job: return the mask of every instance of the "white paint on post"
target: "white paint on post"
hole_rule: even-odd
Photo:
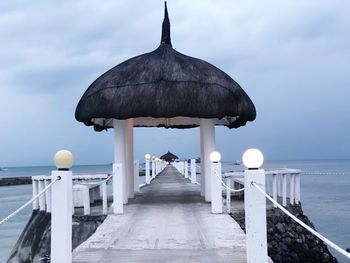
[[[204,134],[203,130],[204,128],[201,121],[200,122],[201,126],[200,127],[200,170],[201,168],[200,177],[201,177],[200,186],[201,196],[205,197],[205,173],[204,156]]]
[[[146,159],[145,160],[145,180],[146,184],[150,184],[150,176],[151,178],[150,171],[150,160]]]
[[[114,163],[122,165],[121,166],[121,173],[122,178],[121,182],[123,183],[123,204],[126,204],[128,201],[127,190],[126,171],[125,167],[127,166],[126,159],[126,128],[127,124],[126,120],[118,120],[114,119],[113,122],[115,142],[115,159]]]
[[[226,188],[226,203],[227,213],[230,213],[231,211],[231,193],[230,189]],[[231,178],[229,177],[226,178],[226,183],[229,187],[234,189],[234,187],[232,187],[231,180]]]
[[[282,205],[285,206],[287,205],[287,176],[286,174],[282,174]]]
[[[185,161],[184,162],[184,170],[185,178],[188,178],[189,177],[188,172],[188,164],[187,160]]]
[[[123,178],[124,179],[122,168],[122,164],[118,163],[119,164],[114,163],[116,164],[113,164],[113,210],[114,214],[123,214],[123,200],[124,192],[123,194],[124,188]]]
[[[51,263],[72,262],[72,171],[52,171],[52,180],[58,177],[62,178],[52,185],[52,202],[51,225]]]
[[[155,176],[155,162],[153,158],[152,159],[151,164],[152,174],[151,172],[151,177],[154,178]]]
[[[139,162],[138,160],[134,160],[134,192],[139,192]]]
[[[39,197],[39,207],[40,211],[45,211],[46,209],[45,195],[44,194]],[[45,185],[44,180],[39,180],[38,183],[38,191],[41,192],[45,187]]]
[[[202,119],[200,120],[201,128],[203,128],[203,137],[204,155],[205,177],[205,201],[211,201],[211,189],[210,191],[211,183],[210,185],[211,178],[210,174],[211,168],[211,162],[209,158],[210,153],[214,151],[215,151],[216,146],[215,145],[215,128],[214,121],[210,119]],[[207,173],[208,170],[208,175]]]
[[[211,212],[217,214],[217,213],[221,213],[223,212],[222,203],[222,189],[221,182],[219,178],[220,177],[222,176],[221,171],[221,163],[219,162],[212,162],[211,165],[211,189]]]
[[[49,213],[51,213],[51,188],[47,188],[49,189],[45,192],[46,204],[46,211]],[[50,181],[49,180],[45,180],[45,189],[50,183]]]
[[[126,159],[127,165],[126,172],[127,180],[128,194],[128,198],[134,198],[134,153],[133,124],[133,119],[129,119],[127,120],[126,131]]]
[[[261,169],[255,170],[246,170],[244,174],[245,174],[245,188],[244,193],[245,217],[246,237],[247,259],[248,263],[268,262],[267,249],[267,240],[266,217],[266,202],[265,197],[251,184],[254,182],[265,191],[265,171]]]
[[[272,186],[273,184],[272,188],[273,186],[272,192],[273,190],[273,198],[275,201],[279,201],[276,199],[278,198],[277,195],[277,175],[275,174],[271,175],[273,176],[273,179]],[[278,206],[274,205],[275,208]]]
[[[195,159],[191,159],[191,183],[196,183],[196,164]]]
[[[37,195],[38,193],[38,180],[33,180],[32,178],[32,191],[33,197]],[[39,200],[37,199],[33,201],[33,210],[38,210],[39,208]]]
[[[83,191],[83,199],[84,215],[90,215],[90,197],[89,186],[85,185],[82,185]]]
[[[300,173],[299,173],[295,175],[295,200],[296,204],[299,204],[301,200],[300,197],[301,199],[300,194]]]
[[[104,215],[107,214],[108,205],[107,202],[107,182],[103,182],[102,185],[102,212]]]
[[[294,174],[290,174],[290,204],[294,205],[292,204],[294,204],[295,190],[295,176]]]

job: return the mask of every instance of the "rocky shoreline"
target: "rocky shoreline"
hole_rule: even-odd
[[[28,184],[32,184],[32,178],[30,177],[6,177],[4,178],[0,178],[0,186],[4,186],[19,185]]]
[[[39,212],[38,210],[34,210],[27,224],[14,247],[7,262],[8,263],[50,262],[50,251],[51,229],[51,213]],[[72,241],[73,249],[75,248],[90,237],[102,223],[106,217],[105,215],[91,216],[77,215],[73,215]]]
[[[324,242],[313,235],[291,219],[280,210],[277,208],[272,208],[267,210],[267,229],[268,249],[268,253],[274,263],[338,263],[337,259],[331,254]],[[289,211],[305,223],[315,229],[313,224],[303,212],[301,204],[299,205],[290,205],[286,208]],[[239,224],[242,229],[245,230],[245,222],[244,211],[237,211],[230,214]]]

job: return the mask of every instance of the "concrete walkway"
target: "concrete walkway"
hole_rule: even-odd
[[[245,236],[239,225],[227,214],[210,214],[210,204],[204,202],[200,194],[200,185],[191,184],[189,180],[184,178],[175,168],[169,166],[152,181],[150,185],[144,187],[138,195],[124,207],[124,215],[109,215],[104,222],[88,240],[75,249],[73,256],[73,262],[116,262],[120,263],[129,262],[187,262],[246,262],[245,255]]]

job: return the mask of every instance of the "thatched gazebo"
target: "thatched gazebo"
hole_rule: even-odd
[[[238,83],[220,69],[205,61],[182,54],[172,47],[170,32],[170,25],[167,8],[165,2],[165,13],[162,28],[161,42],[158,48],[151,52],[128,59],[104,73],[91,84],[78,103],[75,114],[76,119],[86,125],[91,126],[97,131],[114,128],[115,136],[115,163],[121,164],[123,168],[122,177],[113,179],[124,183],[123,202],[127,203],[129,197],[133,197],[133,127],[146,127],[187,128],[200,127],[202,174],[203,178],[201,188],[201,193],[207,201],[211,201],[209,176],[210,166],[209,154],[215,150],[215,126],[225,126],[229,128],[237,128],[256,118],[256,112],[253,103]],[[122,212],[121,200],[114,196],[119,205],[113,207],[116,213]]]
[[[169,151],[168,152],[160,157],[160,159],[165,161],[169,163],[173,161],[178,159],[178,156],[175,155]]]

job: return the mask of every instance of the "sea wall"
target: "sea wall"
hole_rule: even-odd
[[[335,263],[339,261],[331,254],[324,242],[317,238],[294,221],[277,208],[272,208],[267,210],[267,229],[268,249],[268,253],[274,263]],[[301,204],[299,205],[289,205],[286,209],[305,223],[315,229],[313,224],[303,212]],[[238,211],[231,214],[231,215],[239,224],[242,229],[245,230],[245,222],[244,211]]]
[[[50,256],[51,222],[51,213],[41,212],[34,210],[27,224],[14,247],[7,262],[10,263],[20,263],[43,262],[50,262]],[[93,234],[106,217],[105,215],[93,216],[73,215],[72,241],[73,249],[83,242]]]
[[[30,177],[6,177],[4,178],[0,178],[0,186],[20,185],[27,184],[32,184],[32,178]]]

